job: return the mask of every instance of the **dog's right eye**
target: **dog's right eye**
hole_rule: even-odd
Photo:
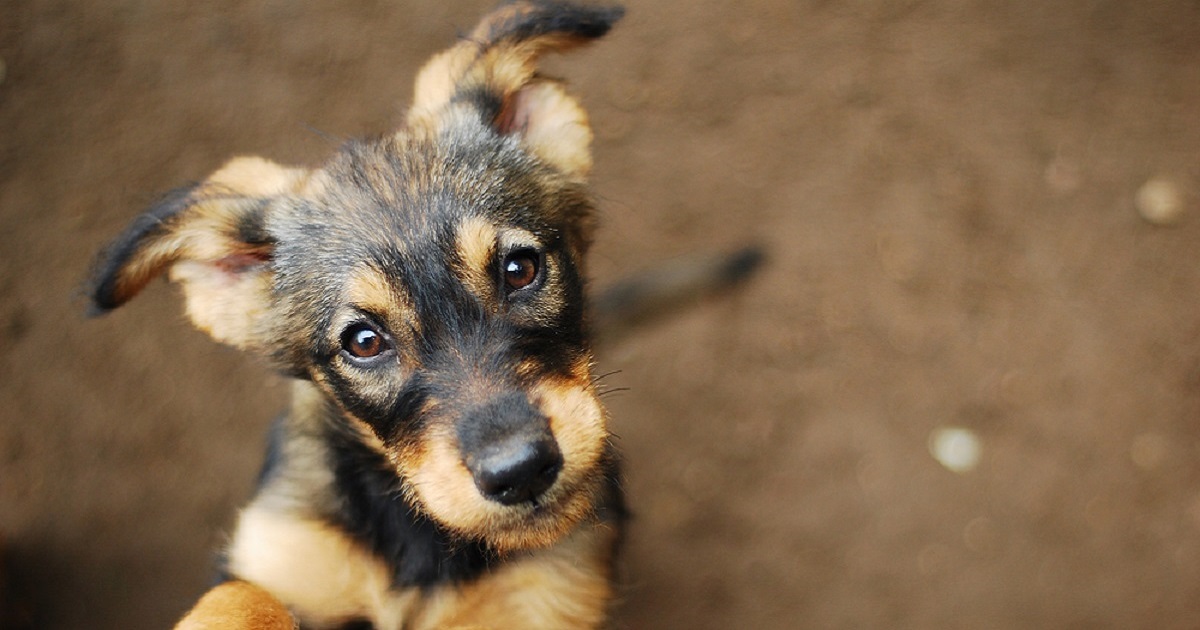
[[[368,359],[376,357],[389,350],[391,346],[383,334],[367,323],[356,323],[346,328],[341,337],[342,349],[353,358],[360,359]]]

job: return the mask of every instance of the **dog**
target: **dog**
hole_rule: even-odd
[[[399,131],[370,140],[349,142],[320,168],[287,167],[256,157],[236,157],[203,181],[171,192],[137,219],[99,256],[87,291],[96,314],[118,308],[161,274],[181,286],[190,320],[218,341],[263,358],[291,381],[291,407],[273,426],[257,493],[240,514],[223,558],[222,579],[180,623],[179,628],[595,628],[604,625],[614,596],[615,559],[626,517],[618,464],[593,371],[594,329],[616,330],[626,315],[643,314],[648,293],[678,303],[697,289],[737,282],[758,263],[751,249],[689,275],[675,270],[630,281],[589,307],[583,278],[596,215],[587,184],[592,136],[586,114],[561,82],[538,74],[537,62],[544,53],[568,50],[604,36],[624,13],[619,6],[582,6],[553,0],[523,0],[500,6],[460,41],[428,62],[417,77],[413,103]]]

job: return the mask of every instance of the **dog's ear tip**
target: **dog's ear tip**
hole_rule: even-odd
[[[566,5],[575,7],[574,15],[577,22],[573,27],[576,34],[587,39],[597,39],[606,35],[616,23],[620,21],[626,14],[626,7],[620,4],[598,5],[573,5],[567,2]],[[566,15],[572,15],[569,11]]]
[[[118,295],[118,276],[127,259],[134,252],[128,232],[98,252],[95,256],[85,278],[72,293],[73,300],[83,303],[88,318],[99,317],[117,308],[126,302],[131,297]]]
[[[113,294],[112,288],[106,285],[103,278],[91,277],[72,294],[72,301],[81,302],[85,318],[90,319],[96,319],[104,316],[122,305],[123,301],[116,298]]]
[[[609,29],[624,17],[626,13],[626,7],[621,4],[610,4],[606,5],[584,5],[594,19],[595,37],[603,36],[607,33]]]

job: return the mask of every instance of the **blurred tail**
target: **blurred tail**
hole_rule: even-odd
[[[692,306],[704,299],[740,285],[751,277],[765,262],[765,252],[758,246],[751,246],[731,253],[690,257],[674,261],[625,279],[601,292],[595,297],[592,307],[592,320],[594,335],[601,344],[611,342],[641,326]]]

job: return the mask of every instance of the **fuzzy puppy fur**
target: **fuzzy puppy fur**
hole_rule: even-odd
[[[433,58],[418,75],[414,102],[400,130],[368,141],[349,142],[320,168],[292,168],[254,157],[236,158],[201,183],[174,191],[140,217],[100,257],[89,291],[98,313],[117,308],[163,273],[182,287],[189,319],[217,340],[264,358],[292,380],[292,406],[274,427],[258,493],[241,513],[225,554],[224,582],[203,598],[180,627],[306,627],[443,628],[591,628],[603,625],[613,593],[613,560],[624,514],[616,462],[594,380],[582,276],[593,229],[593,205],[587,189],[591,133],[585,113],[559,82],[536,73],[542,53],[566,50],[602,36],[622,14],[622,9],[533,0],[503,5],[454,46]]]

